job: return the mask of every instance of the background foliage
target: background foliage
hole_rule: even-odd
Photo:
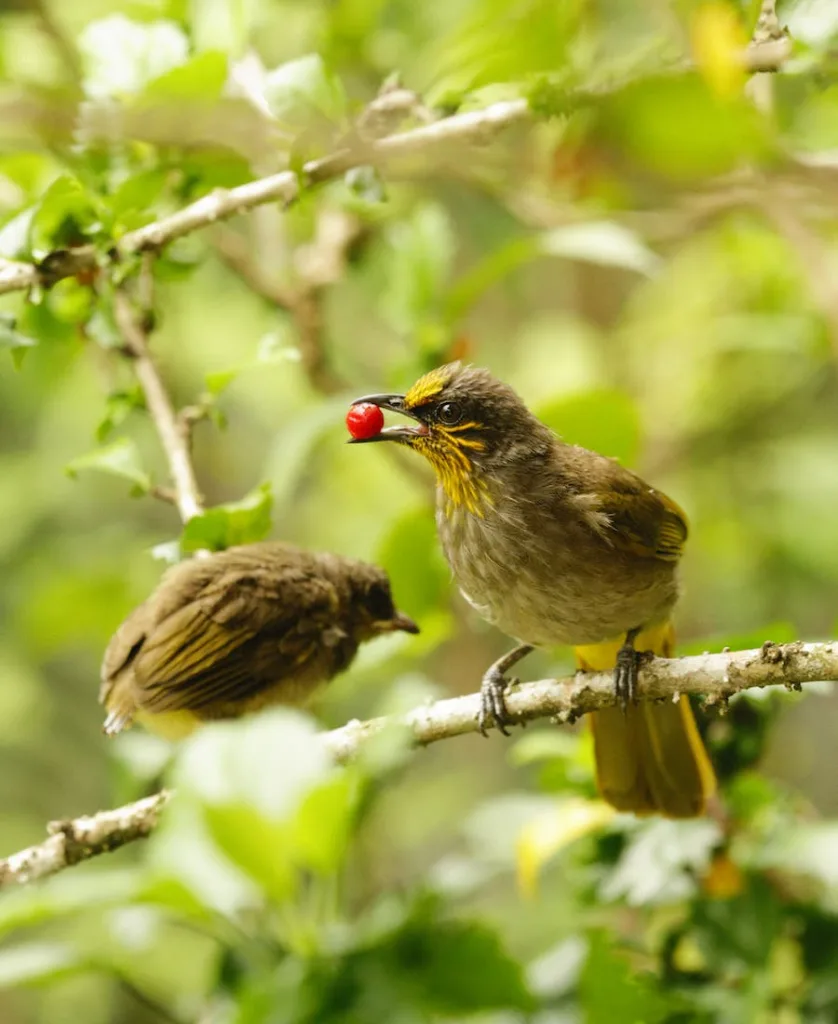
[[[392,573],[398,602],[424,626],[422,636],[372,644],[314,709],[323,724],[414,706],[431,695],[469,691],[508,642],[476,619],[454,592],[434,539],[431,484],[422,466],[394,451],[343,445],[346,400],[369,390],[402,389],[424,370],[456,355],[492,367],[562,434],[637,467],[686,506],[692,521],[678,624],[683,652],[835,635],[838,308],[834,284],[838,124],[837,15],[831,0],[793,0],[778,7],[795,45],[782,74],[745,81],[729,54],[749,38],[759,10],[754,0],[666,0],[630,5],[611,0],[426,0],[130,0],[17,0],[0,10],[0,257],[32,259],[89,240],[105,253],[113,240],[203,194],[327,153],[393,70],[439,114],[526,94],[542,117],[477,150],[412,162],[385,181],[366,168],[309,193],[287,213],[269,206],[171,245],[156,263],[156,353],[174,396],[209,413],[195,434],[196,469],[212,510],[185,531],[183,549],[272,535],[379,561]],[[838,794],[834,781],[835,700],[830,691],[748,694],[704,721],[722,781],[722,806],[711,819],[682,823],[612,817],[595,798],[588,733],[545,724],[504,742],[467,736],[412,755],[388,735],[351,768],[337,771],[317,752],[314,718],[278,712],[203,732],[177,755],[139,731],[107,744],[95,700],[99,658],[113,627],[150,591],[179,537],[173,509],[144,495],[166,479],[161,454],[115,332],[107,278],[82,276],[38,295],[0,299],[0,610],[0,855],[39,840],[45,822],[150,793],[163,774],[180,792],[152,840],[0,898],[0,1018],[8,1024],[172,1020],[250,1024],[475,1020],[486,1024],[642,1021],[828,1022],[838,1019]],[[570,668],[560,649],[526,664],[533,676]]]

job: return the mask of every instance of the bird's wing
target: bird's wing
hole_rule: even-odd
[[[211,581],[187,601],[172,610],[148,632],[133,662],[135,684],[139,705],[150,711],[196,710],[218,701],[247,698],[281,678],[312,656],[323,629],[338,613],[337,591],[329,581],[306,572],[286,569],[281,576],[264,573],[228,571]]]
[[[599,532],[614,546],[645,558],[656,558],[666,561],[677,561],[681,555],[688,535],[688,524],[686,514],[674,501],[661,492],[651,487],[635,474],[612,462],[603,485],[594,491],[596,513],[600,522]]]
[[[99,694],[99,703],[105,704],[119,674],[131,664],[145,640],[150,623],[150,608],[147,601],[139,606],[127,617],[114,634],[105,651],[100,672],[101,683]]]

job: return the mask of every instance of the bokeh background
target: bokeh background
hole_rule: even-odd
[[[115,334],[106,277],[64,280],[46,293],[0,297],[0,712],[0,856],[41,840],[46,822],[133,800],[174,779],[185,796],[155,838],[0,898],[0,1018],[7,1024],[86,1022],[415,1022],[826,1021],[838,1020],[838,796],[834,758],[838,705],[830,685],[749,694],[701,719],[723,783],[720,812],[689,823],[611,819],[596,800],[587,730],[535,726],[509,740],[466,736],[411,755],[393,738],[345,773],[311,760],[313,720],[329,726],[476,689],[483,669],[509,646],[457,596],[434,539],[432,479],[420,461],[387,446],[346,447],[347,400],[370,391],[401,390],[431,366],[458,357],[492,368],[565,438],[617,457],[677,499],[692,519],[676,627],[683,653],[834,636],[838,614],[838,293],[837,286],[838,14],[830,0],[779,3],[791,50],[779,73],[746,77],[736,57],[756,29],[758,2],[539,0],[322,0],[17,0],[0,6],[0,257],[28,259],[90,240],[98,246],[219,186],[235,185],[328,152],[393,73],[418,99],[384,122],[384,131],[526,95],[537,116],[474,148],[454,145],[381,172],[366,168],[308,192],[288,211],[269,205],[176,242],[156,263],[154,352],[175,400],[206,411],[194,435],[195,468],[208,503],[245,539],[268,535],[377,561],[390,571],[398,603],[424,626],[422,636],[372,644],[314,707],[315,720],[279,715],[210,735],[179,755],[139,730],[108,744],[96,700],[99,658],[115,626],[152,589],[180,536],[175,509],[141,492],[166,483],[165,463]],[[566,650],[531,657],[525,676],[569,671]],[[205,782],[214,764],[247,764],[222,797]],[[282,807],[264,804],[265,785],[288,797]]]

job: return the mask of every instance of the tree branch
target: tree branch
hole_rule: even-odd
[[[183,523],[203,512],[203,505],[191,460],[189,424],[177,415],[150,352],[145,331],[137,319],[128,295],[120,288],[114,292],[114,312],[118,328],[125,342],[127,354],[132,358],[135,372],[145,397],[147,407],[158,434],[168,462],[174,488],[174,501]]]
[[[456,114],[375,140],[355,138],[351,145],[332,154],[305,164],[300,173],[288,170],[229,189],[217,189],[173,214],[124,235],[115,247],[114,258],[151,250],[158,250],[176,239],[217,222],[270,202],[291,205],[304,188],[335,179],[353,167],[369,164],[383,166],[396,159],[421,154],[428,156],[453,144],[485,144],[507,127],[530,119],[532,113],[527,99],[521,98],[496,103],[483,109]],[[54,283],[62,278],[96,266],[96,251],[92,245],[68,251],[71,258],[51,261],[49,256],[40,265],[0,259],[0,294]],[[791,41],[784,37],[753,42],[740,56],[747,73],[779,71],[791,52]],[[579,90],[572,95],[578,100],[601,94],[605,89]],[[693,66],[689,60],[675,66],[674,70],[684,72]]]
[[[671,700],[683,692],[705,697],[705,706],[718,706],[722,711],[730,698],[747,689],[778,685],[797,691],[805,682],[838,681],[838,642],[765,644],[759,649],[666,659],[655,658],[642,667],[638,686],[641,698]],[[152,832],[171,793],[164,791],[153,797],[87,817],[50,824],[50,839],[0,861],[0,888],[33,881],[101,853],[109,852]],[[322,735],[322,741],[338,763],[350,761],[369,738],[393,726],[407,729],[415,745],[420,746],[478,731],[479,693],[437,701],[403,715],[351,722]],[[563,680],[549,679],[523,684],[507,694],[507,709],[519,722],[551,717],[566,724],[589,712],[616,703],[611,673],[579,673]]]
[[[160,811],[171,796],[167,790],[122,807],[74,819],[51,822],[47,827],[50,837],[42,843],[23,850],[0,861],[0,888],[27,883],[47,876],[97,855],[111,851],[137,839],[147,837],[157,824]]]

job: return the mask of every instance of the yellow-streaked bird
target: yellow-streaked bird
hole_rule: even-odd
[[[318,687],[349,666],[362,642],[392,631],[419,632],[415,622],[395,609],[386,572],[372,565],[331,554],[309,552],[278,541],[236,546],[204,558],[189,559],[167,570],[154,593],[127,618],[117,630],[104,655],[99,700],[106,707],[105,734],[114,735],[138,720],[155,732],[174,740],[190,733],[200,722],[237,717],[271,704],[302,705]]]
[[[366,441],[394,441],[416,450],[431,463],[437,478],[437,523],[442,545],[464,597],[482,616],[521,644],[489,668],[483,679],[481,729],[493,721],[503,733],[509,721],[504,702],[505,673],[536,646],[572,644],[581,670],[613,670],[620,705],[591,714],[598,784],[603,797],[619,810],[681,818],[701,815],[716,785],[713,769],[698,733],[687,695],[675,703],[636,702],[639,650],[669,656],[674,640],[669,618],[678,595],[676,569],[688,531],[685,515],[675,502],[608,457],[563,442],[531,413],[512,389],[485,370],[453,363],[436,369],[418,380],[405,394],[375,394],[356,400],[409,416],[416,424],[387,427]]]

